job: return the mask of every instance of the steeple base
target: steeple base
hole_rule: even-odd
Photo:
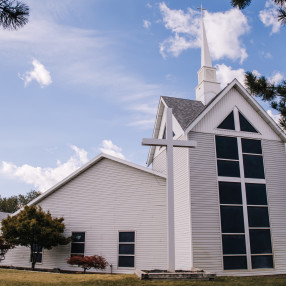
[[[196,100],[200,101],[205,105],[207,105],[220,91],[220,83],[207,81],[202,81],[196,88]]]

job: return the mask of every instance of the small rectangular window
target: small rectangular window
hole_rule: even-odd
[[[223,254],[225,255],[230,254],[246,254],[246,250],[245,235],[222,235],[223,250]]]
[[[224,159],[229,159],[238,160],[238,151],[237,138],[233,137],[217,136],[216,137],[216,146],[217,158]]]
[[[230,182],[219,182],[219,188],[220,200],[220,204],[242,204],[241,184],[240,183]]]
[[[30,262],[32,262],[32,255],[36,255],[36,263],[42,263],[42,258],[43,250],[42,246],[36,245],[38,244],[33,244],[31,247],[31,251]]]
[[[273,268],[273,256],[271,255],[258,255],[256,256],[251,256],[252,263],[252,267],[253,269],[266,268]]]
[[[265,178],[264,169],[263,160],[262,156],[256,155],[248,155],[244,154],[243,157],[244,169],[245,177],[248,178],[252,178],[263,179]]]
[[[245,153],[262,154],[261,140],[245,139],[243,138],[241,139],[242,143],[242,152]]]
[[[266,207],[256,207],[248,206],[248,213],[249,227],[269,227],[269,221],[268,208]]]
[[[224,269],[227,270],[232,270],[247,269],[247,260],[246,256],[224,256],[223,259],[224,265]]]
[[[74,256],[84,256],[85,246],[85,232],[72,232],[71,250],[71,257]]]
[[[258,184],[246,183],[246,190],[247,204],[250,205],[267,205],[266,184]]]
[[[222,206],[220,207],[221,211],[221,219],[222,233],[244,233],[244,225],[243,214],[243,210],[242,206]]]
[[[218,174],[218,176],[233,177],[240,177],[239,161],[231,161],[221,160],[217,160]]]
[[[250,229],[249,231],[250,235],[250,239],[251,253],[254,254],[271,254],[272,252],[271,239],[270,234],[270,230],[268,229]]]
[[[119,238],[118,257],[118,267],[125,267],[134,268],[135,256],[135,234],[134,230],[129,232],[119,232]]]

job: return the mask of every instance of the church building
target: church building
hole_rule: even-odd
[[[248,92],[236,78],[222,90],[216,79],[216,70],[212,65],[202,18],[202,34],[201,67],[198,73],[198,85],[196,89],[196,100],[161,96],[159,103],[152,139],[167,140],[167,109],[172,108],[172,140],[185,142],[192,141],[197,143],[191,148],[173,146],[173,182],[174,246],[174,270],[188,270],[198,268],[220,275],[270,275],[286,273],[286,157],[285,149],[286,135],[268,114]],[[146,163],[149,168],[141,166],[104,154],[98,156],[30,203],[34,205],[41,205],[44,210],[49,210],[54,217],[64,216],[67,236],[73,235],[74,239],[69,245],[55,247],[51,250],[43,250],[36,267],[46,269],[80,270],[65,263],[71,255],[103,255],[112,267],[113,273],[132,273],[136,270],[168,269],[169,236],[170,228],[167,188],[169,177],[166,147],[151,145]],[[9,251],[1,265],[23,267],[30,267],[30,253],[28,248],[18,247]],[[108,266],[107,273],[112,270]]]

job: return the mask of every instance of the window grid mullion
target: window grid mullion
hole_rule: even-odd
[[[240,171],[241,183],[242,199],[243,209],[244,223],[245,231],[246,249],[247,263],[248,271],[252,269],[251,259],[250,240],[249,230],[248,217],[247,203],[246,194],[245,180],[244,171],[243,157],[242,150],[241,138],[237,138],[238,142],[238,152],[240,164],[239,163]]]

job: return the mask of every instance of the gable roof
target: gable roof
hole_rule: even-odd
[[[170,97],[162,96],[160,101],[155,125],[153,134],[153,138],[157,138],[158,134],[159,127],[156,125],[160,124],[159,119],[161,119],[163,111],[161,101],[163,101],[166,106],[172,108],[173,114],[183,130],[185,135],[189,133],[198,123],[216,104],[219,101],[234,87],[246,100],[254,109],[265,121],[276,134],[280,137],[282,141],[286,143],[286,135],[273,119],[247,91],[236,78],[231,82],[211,100],[207,105],[203,105],[200,101],[185,99]],[[155,151],[155,146],[150,146],[147,162],[147,167],[152,163]]]
[[[204,104],[200,101],[185,99],[170,97],[162,96],[162,98],[168,107],[172,108],[172,110],[173,114],[182,128],[184,130],[191,124],[205,107]]]
[[[81,167],[61,181],[36,198],[29,203],[28,205],[34,205],[38,203],[50,195],[69,182],[91,167],[96,164],[103,159],[108,159],[125,165],[142,171],[150,174],[153,175],[161,177],[165,179],[166,175],[163,174],[152,170],[146,167],[121,159],[118,158],[113,156],[102,153]],[[18,210],[12,215],[14,215],[20,212],[22,210]]]

